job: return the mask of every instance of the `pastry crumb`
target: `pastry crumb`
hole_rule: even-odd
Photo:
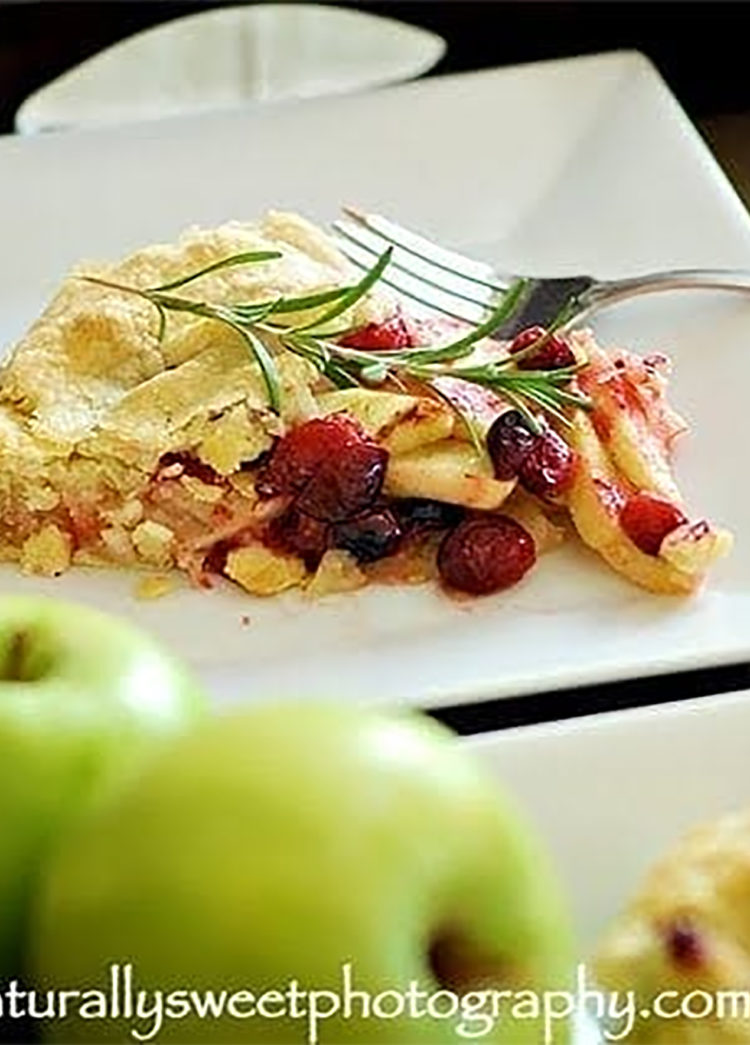
[[[262,422],[251,418],[245,407],[236,407],[221,418],[211,423],[209,430],[198,447],[198,456],[201,461],[212,467],[221,475],[227,475],[238,470],[243,462],[253,460],[271,447],[271,439]]]
[[[70,566],[72,549],[70,537],[53,524],[49,524],[26,539],[21,550],[21,568],[23,572],[47,576],[58,576]]]
[[[233,550],[228,555],[225,571],[226,575],[251,594],[263,596],[272,595],[301,584],[307,574],[303,561],[295,556],[276,552],[260,544],[255,544]]]
[[[367,580],[365,574],[360,570],[354,557],[346,551],[334,549],[326,552],[321,561],[315,574],[306,589],[305,594],[311,598],[320,598],[327,595],[355,590],[365,585]]]
[[[114,525],[118,525],[128,529],[135,527],[143,518],[143,506],[140,500],[134,498],[126,501],[120,506],[107,512],[102,513],[104,517]]]
[[[140,600],[152,600],[160,598],[172,592],[176,586],[176,582],[172,576],[165,574],[153,574],[140,579],[137,584],[135,590],[135,597]]]
[[[113,525],[101,531],[101,540],[107,551],[117,563],[133,564],[136,560],[134,549],[129,534],[122,526]]]
[[[133,544],[144,561],[156,567],[165,567],[172,564],[172,550],[174,535],[170,528],[147,519],[133,530],[132,537]]]

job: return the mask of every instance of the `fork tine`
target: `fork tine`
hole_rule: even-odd
[[[499,279],[498,273],[489,265],[443,247],[410,230],[387,219],[381,215],[364,212],[352,206],[343,206],[342,210],[350,220],[376,234],[389,243],[418,258],[454,276],[458,276],[487,288],[497,293],[504,293],[514,281],[516,277],[509,275]]]
[[[405,251],[395,246],[390,263],[389,270],[398,269],[430,287],[474,305],[490,309],[497,303],[498,293],[488,287],[433,267],[416,256],[407,255],[409,264],[402,260]],[[371,255],[370,265],[383,253],[383,240],[368,230],[344,221],[336,220],[331,225],[337,233]]]
[[[477,325],[487,318],[488,308],[480,303],[470,303],[454,296],[448,291],[426,285],[420,278],[400,269],[392,272],[390,265],[379,281],[406,297],[433,311],[437,311],[463,322]],[[372,252],[361,246],[342,238],[338,244],[339,249],[354,265],[365,270],[372,267]]]

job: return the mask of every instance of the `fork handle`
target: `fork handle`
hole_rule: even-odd
[[[587,313],[623,300],[655,292],[688,289],[723,290],[750,293],[750,270],[736,269],[678,269],[668,271],[651,273],[636,277],[594,283],[580,295],[579,299],[582,309]]]

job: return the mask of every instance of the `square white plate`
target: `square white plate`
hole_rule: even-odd
[[[750,690],[729,695],[594,716],[486,734],[464,740],[520,802],[550,850],[570,900],[583,954],[588,952],[604,928],[638,887],[645,872],[689,827],[750,805],[750,778],[747,755],[750,732]]]
[[[622,274],[675,265],[750,265],[750,222],[728,183],[652,66],[637,53],[612,54],[431,80],[363,95],[108,130],[0,140],[0,342],[8,343],[35,316],[69,265],[85,257],[115,257],[142,244],[174,237],[185,225],[253,217],[267,207],[296,209],[325,222],[347,201],[382,211],[517,270]],[[159,633],[190,660],[221,695],[344,693],[354,698],[437,705],[746,659],[750,653],[750,551],[745,541],[750,503],[742,456],[750,422],[745,400],[750,374],[750,298],[685,293],[623,307],[596,324],[603,339],[671,350],[678,361],[674,397],[696,428],[681,450],[680,471],[694,507],[729,525],[739,537],[736,551],[702,596],[689,603],[652,597],[629,586],[581,549],[565,548],[545,558],[527,581],[506,595],[457,606],[432,589],[373,589],[311,605],[295,595],[263,603],[224,589],[208,594],[186,590],[151,605],[132,600],[133,577],[73,571],[55,583],[19,577],[11,568],[2,572],[3,588],[73,597],[124,613]]]
[[[605,928],[640,886],[644,874],[690,827],[748,806],[750,799],[747,750],[750,731],[750,695],[749,691],[729,696],[616,713],[489,734],[464,741],[520,803],[548,847],[570,901],[579,944],[579,960],[586,962]],[[596,1045],[597,1036],[585,1021],[576,1036],[576,1045]]]

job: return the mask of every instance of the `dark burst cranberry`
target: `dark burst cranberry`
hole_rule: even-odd
[[[649,555],[656,556],[665,537],[674,530],[687,522],[687,518],[678,506],[664,498],[648,492],[640,492],[629,497],[620,514],[620,524],[627,535],[640,550]]]
[[[444,538],[438,551],[437,563],[442,582],[449,588],[474,595],[486,595],[509,587],[517,583],[534,564],[536,557],[535,545],[532,537],[519,523],[509,517],[500,514],[466,519]]]
[[[322,521],[339,521],[361,512],[375,501],[383,484],[388,458],[388,452],[372,440],[353,419],[344,414],[336,414],[325,418],[313,419],[295,428],[276,444],[258,482],[258,491],[264,495],[285,494],[294,496],[299,510]]]
[[[520,464],[518,474],[522,486],[530,492],[547,501],[555,501],[568,489],[572,482],[577,464],[577,455],[570,445],[552,428],[548,427],[537,438],[536,443]]]
[[[411,347],[416,343],[416,327],[402,313],[398,312],[381,323],[372,323],[351,333],[340,340],[342,346],[365,350],[393,350]]]
[[[279,548],[297,555],[304,561],[308,569],[313,570],[317,567],[329,543],[329,525],[299,510],[293,503],[288,509],[271,521],[266,537],[266,542],[269,546]]]
[[[453,528],[462,520],[466,511],[460,506],[434,500],[426,499],[412,498],[395,501],[393,507],[404,532],[413,533],[436,531]]]
[[[373,442],[361,445],[350,447],[344,457],[337,461],[331,461],[321,468],[299,497],[297,502],[300,509],[319,519],[333,522],[347,519],[368,507],[377,499],[384,481],[388,458],[387,451]]]
[[[332,546],[348,551],[362,564],[376,561],[394,553],[402,539],[402,530],[394,512],[387,508],[375,508],[345,521],[335,524],[332,529]]]
[[[161,472],[171,469],[177,466],[180,470],[179,474],[198,479],[207,484],[222,483],[222,477],[211,467],[187,452],[168,452],[160,457],[157,474],[157,479]]]
[[[219,575],[223,575],[226,565],[228,554],[232,549],[232,545],[225,541],[219,541],[211,547],[203,562],[203,570],[207,573]]]
[[[568,343],[559,335],[551,334],[538,350],[530,352],[517,361],[518,369],[539,370],[553,370],[575,365],[576,359]],[[514,355],[528,348],[546,336],[547,332],[543,326],[532,326],[520,332],[511,343],[509,350]]]
[[[516,477],[523,462],[536,444],[539,437],[530,430],[519,411],[509,410],[500,415],[493,423],[487,435],[487,448],[494,467],[495,475],[500,480],[510,480]]]

